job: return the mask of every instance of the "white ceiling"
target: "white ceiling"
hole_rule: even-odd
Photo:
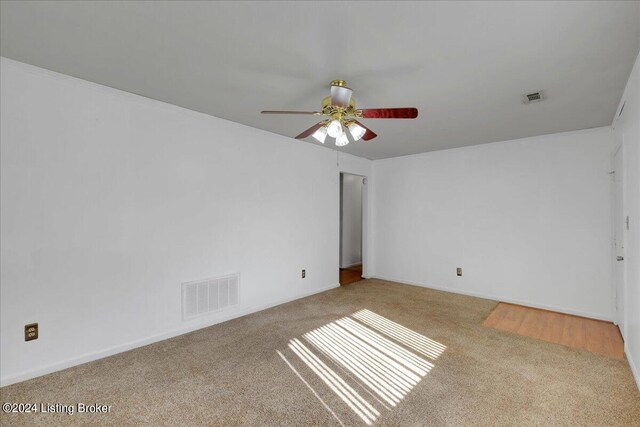
[[[284,135],[295,136],[318,120],[312,116],[260,116],[262,109],[317,110],[331,79],[346,79],[360,108],[416,106],[421,112],[417,120],[369,120],[365,123],[380,136],[368,143],[352,143],[341,150],[360,156],[375,159],[606,125],[610,125],[640,45],[640,2],[178,2],[1,2],[1,54],[6,57]],[[541,103],[522,105],[521,94],[542,89],[549,98]]]

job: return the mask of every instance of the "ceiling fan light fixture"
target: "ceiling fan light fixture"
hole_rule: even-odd
[[[316,132],[312,134],[312,137],[316,139],[320,143],[324,144],[327,136],[327,129],[325,126],[321,126]]]
[[[344,133],[342,127],[341,123],[337,120],[332,120],[327,127],[327,132],[329,136],[333,138],[337,138],[343,134]]]
[[[335,140],[336,146],[345,146],[351,141],[370,141],[378,135],[356,119],[414,119],[418,117],[418,111],[416,107],[357,109],[355,101],[352,96],[353,91],[346,86],[346,82],[342,80],[332,80],[330,86],[330,95],[322,98],[320,111],[283,111],[263,110],[261,114],[287,114],[325,116],[322,120],[294,137],[300,141],[311,136],[320,143],[324,144],[327,136]],[[529,97],[536,94],[528,94]]]
[[[349,130],[355,142],[359,140],[363,137],[367,130],[363,127],[354,122],[353,122],[348,125]]]
[[[346,132],[343,132],[336,138],[335,145],[341,147],[347,145],[349,142]]]

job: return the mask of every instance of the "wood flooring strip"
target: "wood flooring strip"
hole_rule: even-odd
[[[357,265],[344,269],[340,269],[339,274],[339,281],[340,285],[344,285],[353,283],[362,280],[362,265]]]
[[[527,307],[499,302],[483,323],[484,326],[515,333],[532,338],[580,349],[619,359],[624,359],[624,343],[617,326],[609,322]]]

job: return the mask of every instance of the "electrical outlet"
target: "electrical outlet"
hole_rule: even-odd
[[[33,340],[38,339],[38,323],[35,323],[31,324],[25,325],[25,341],[29,341]]]
[[[456,270],[457,277],[458,276],[462,276],[462,268],[458,267]]]
[[[302,269],[301,273],[301,277],[304,279],[306,276],[306,270],[304,269]]]

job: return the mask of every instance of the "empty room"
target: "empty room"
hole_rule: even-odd
[[[0,426],[640,426],[640,1],[339,1],[0,1],[0,403]]]

